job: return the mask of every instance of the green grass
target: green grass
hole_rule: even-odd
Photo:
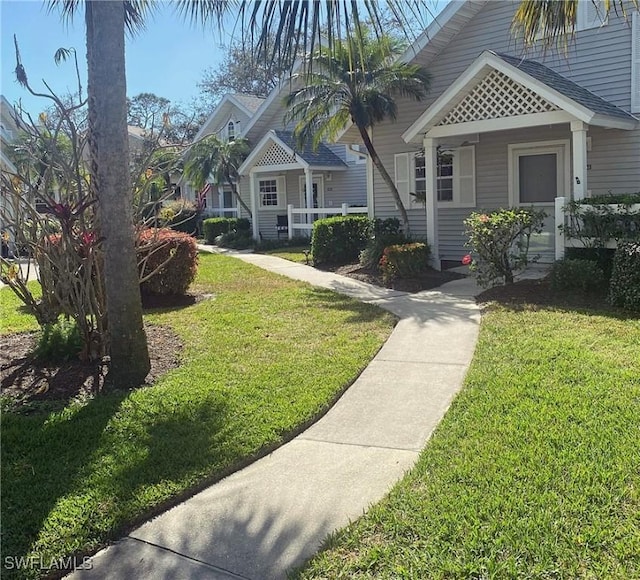
[[[411,471],[384,500],[356,522],[327,541],[327,550],[319,554],[295,577],[300,578],[404,578],[417,579],[518,578],[640,579],[640,319],[623,319],[603,312],[495,306],[483,318],[478,347],[463,389]]]
[[[382,311],[328,291],[312,288],[223,256],[201,255],[196,289],[214,293],[214,298],[189,307],[147,314],[147,322],[168,325],[178,333],[186,345],[181,366],[163,377],[156,385],[131,391],[104,394],[84,404],[71,404],[59,412],[27,414],[5,413],[2,422],[2,557],[24,555],[41,557],[45,560],[97,548],[175,496],[216,477],[268,446],[276,444],[295,428],[319,413],[369,362],[391,331],[395,319]],[[25,329],[27,324],[15,314],[16,304],[3,288],[0,313],[14,321],[4,330]]]
[[[0,334],[37,330],[38,326],[33,316],[28,314],[20,301],[12,291],[7,287],[0,288]],[[36,282],[29,282],[28,284],[35,297],[39,297],[41,293],[39,284]]]
[[[306,264],[307,260],[303,250],[310,250],[310,246],[290,246],[292,247],[287,247],[270,250],[266,250],[260,253],[276,256],[293,262]]]

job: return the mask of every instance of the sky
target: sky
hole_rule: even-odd
[[[168,1],[154,15],[144,31],[126,40],[127,84],[127,96],[134,96],[142,92],[150,92],[169,99],[176,104],[187,104],[200,93],[197,85],[206,69],[218,65],[224,56],[223,43],[229,43],[233,20],[226,27],[227,32],[222,38],[215,27],[192,26],[175,13]],[[59,95],[76,90],[75,69],[71,61],[55,65],[53,57],[59,47],[76,48],[83,86],[86,92],[86,57],[83,13],[79,13],[71,24],[64,23],[57,12],[48,12],[44,0],[0,0],[1,43],[0,91],[12,105],[20,99],[25,110],[35,115],[49,106],[43,99],[30,96],[14,79],[15,55],[13,35],[17,36],[22,62],[34,90],[45,90],[41,79],[45,79]]]

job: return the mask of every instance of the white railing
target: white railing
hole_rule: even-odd
[[[294,235],[294,229],[308,231],[312,230],[313,226],[314,216],[323,217],[330,215],[341,215],[346,216],[352,214],[368,214],[368,208],[359,206],[350,206],[345,203],[339,208],[332,207],[322,208],[295,208],[291,203],[287,207],[288,229],[288,238],[292,239]],[[305,216],[305,222],[294,222],[294,215]]]
[[[206,217],[225,217],[225,214],[230,213],[234,214],[237,218],[238,208],[236,207],[229,208],[206,208],[203,213],[204,213]]]
[[[579,219],[579,215],[573,215],[566,211],[566,207],[571,199],[564,197],[556,197],[555,201],[555,256],[556,260],[564,259],[566,247],[587,247],[590,238],[579,238],[568,235],[567,230],[575,228],[576,224],[568,222],[571,220]],[[629,206],[618,204],[599,204],[611,209],[615,212],[623,213],[628,212],[640,212],[640,204],[636,204]],[[606,242],[605,247],[610,248],[616,248],[617,244],[615,240],[611,239]],[[597,211],[597,206],[584,206],[593,211]]]

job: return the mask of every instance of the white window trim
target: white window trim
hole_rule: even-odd
[[[459,181],[461,177],[470,177],[468,176],[461,176],[459,172],[459,164],[454,161],[453,174],[453,201],[437,201],[438,209],[456,208],[473,208],[477,207],[476,189],[476,178],[475,145],[467,145],[469,146],[451,148],[447,150],[453,152],[463,149],[470,150],[472,155],[473,175],[473,202],[462,203],[460,199],[461,195]],[[400,190],[398,186],[397,167],[399,156],[407,156],[408,161],[409,177],[408,192],[416,192],[415,165],[415,158],[422,154],[419,152],[408,152],[394,155],[395,180],[396,186]],[[405,205],[406,209],[414,209],[423,207],[423,203],[416,201],[413,196],[406,194],[402,200]]]
[[[284,176],[275,176],[261,175],[260,177],[256,176],[256,194],[258,198],[258,209],[261,211],[281,211],[286,209],[286,181]],[[276,180],[277,196],[278,201],[277,205],[269,206],[262,205],[262,199],[260,191],[260,181],[271,181]]]
[[[508,144],[508,185],[509,205],[513,207],[517,206],[528,207],[532,206],[539,207],[545,207],[552,206],[555,202],[519,203],[519,193],[516,183],[519,177],[517,159],[519,155],[525,155],[554,153],[558,155],[557,159],[558,165],[558,183],[562,183],[565,192],[558,192],[559,195],[567,196],[571,189],[571,149],[569,140],[557,140],[553,141]]]

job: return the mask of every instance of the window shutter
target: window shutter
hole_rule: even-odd
[[[395,184],[403,204],[406,206],[410,206],[410,197],[409,193],[410,189],[410,172],[409,153],[402,153],[394,155],[395,173]]]
[[[632,16],[632,38],[631,85],[631,112],[636,113],[640,112],[640,13],[636,10]]]
[[[278,206],[280,208],[286,208],[286,180],[285,176],[278,176],[277,179]]]
[[[467,146],[456,149],[454,155],[454,200],[456,204],[465,207],[476,207],[475,188],[475,150],[474,146]]]

